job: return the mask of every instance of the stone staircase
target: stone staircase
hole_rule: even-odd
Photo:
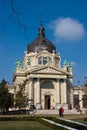
[[[57,110],[35,110],[34,113],[36,115],[58,115],[59,113],[59,111]],[[71,114],[79,114],[81,113],[76,111],[78,110],[64,110],[64,115]]]

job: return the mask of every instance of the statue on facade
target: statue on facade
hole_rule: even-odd
[[[16,61],[16,68],[23,68],[23,61],[19,59]]]
[[[68,67],[67,65],[68,68],[72,68],[72,63],[70,62],[68,62]]]
[[[63,65],[66,66],[68,65],[68,61],[66,60],[65,59]]]
[[[65,60],[63,64],[65,66],[68,68],[72,68],[72,64],[71,61],[69,61]]]

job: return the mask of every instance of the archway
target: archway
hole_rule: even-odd
[[[46,80],[42,82],[41,87],[41,91],[43,102],[43,108],[46,109],[51,109],[52,101],[51,103],[52,99],[52,96],[51,96],[53,92],[54,86],[52,82],[52,81],[47,80],[49,81]]]

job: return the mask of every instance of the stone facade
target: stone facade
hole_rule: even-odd
[[[73,78],[72,72],[72,68],[69,68],[68,70],[67,66],[60,67],[60,55],[55,53],[49,53],[49,52],[45,50],[39,53],[28,53],[28,55],[26,51],[24,58],[24,66],[22,69],[21,66],[17,66],[16,71],[14,77],[14,82],[16,86],[23,82],[27,79],[26,88],[26,90],[29,94],[29,100],[33,100],[33,102],[37,109],[41,109],[39,108],[45,109],[47,104],[46,103],[46,99],[49,106],[46,107],[50,109],[54,108],[58,108],[60,105],[64,105],[67,109],[68,107],[68,102],[70,103],[69,99],[70,93],[67,92],[70,91],[72,87],[72,76]],[[39,59],[42,58],[42,63],[45,57],[47,61],[46,62],[45,60],[46,64],[39,64]],[[27,63],[27,58],[30,58],[30,64]],[[28,103],[31,104],[31,101]]]
[[[62,67],[61,64],[61,57],[59,53],[56,53],[56,50],[52,50],[53,48],[56,49],[55,48],[49,40],[45,37],[44,32],[44,28],[42,24],[39,29],[39,35],[35,41],[28,46],[28,51],[24,52],[24,59],[22,60],[18,60],[16,63],[16,69],[14,73],[13,81],[15,86],[15,93],[18,91],[19,85],[25,81],[26,81],[25,88],[29,95],[29,106],[27,107],[30,107],[30,105],[34,105],[36,108],[37,109],[57,109],[61,107],[59,106],[63,106],[65,109],[69,109],[71,105],[72,109],[74,107],[73,102],[73,96],[75,92],[72,82],[73,80],[73,76],[72,67],[70,62],[64,61],[64,63]],[[30,51],[29,49],[30,46]]]

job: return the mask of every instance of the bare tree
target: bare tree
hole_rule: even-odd
[[[28,26],[22,22],[21,18],[20,20],[21,13],[19,11],[18,12],[14,6],[14,0],[8,0],[10,7],[9,5],[10,10],[10,14],[9,14],[4,22],[4,24],[5,25],[1,26],[0,30],[0,34],[1,36],[4,32],[10,21],[11,22],[15,24],[16,22],[20,28],[24,30],[23,31],[25,38],[28,38],[27,33]],[[5,1],[3,0],[2,6],[4,2],[5,4]]]

